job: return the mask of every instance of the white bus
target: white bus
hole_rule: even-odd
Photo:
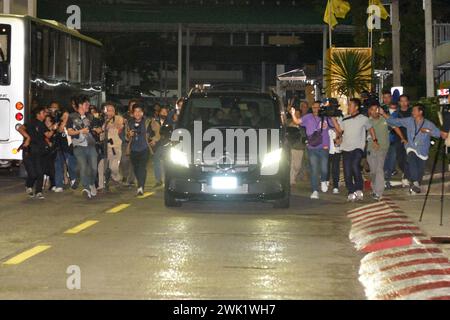
[[[20,148],[23,140],[16,128],[29,120],[32,108],[36,106],[46,106],[53,101],[57,101],[63,106],[69,106],[71,97],[83,94],[91,97],[93,104],[98,106],[101,102],[103,77],[103,66],[101,54],[102,43],[82,35],[78,32],[54,21],[42,20],[27,16],[7,15],[0,15],[0,167],[10,166],[12,162],[23,160]]]

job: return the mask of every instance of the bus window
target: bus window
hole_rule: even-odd
[[[69,80],[72,82],[79,82],[80,70],[80,41],[74,38],[71,38],[70,47],[70,61]]]
[[[56,75],[56,57],[57,41],[56,32],[52,30],[50,30],[49,34],[49,38],[48,59],[48,64],[49,68],[48,77],[52,79],[54,79]]]
[[[32,75],[36,78],[42,77],[43,73],[43,31],[34,24],[32,24],[31,33],[31,67]]]
[[[90,76],[91,64],[89,50],[89,44],[82,42],[81,45],[81,82],[84,84],[89,84],[90,82]]]
[[[102,71],[103,65],[102,67],[101,53],[101,49],[96,47],[93,47],[91,52],[92,70],[92,83],[97,85],[102,83]]]
[[[55,60],[55,75],[56,79],[61,80],[69,80],[66,77],[66,35],[62,33],[58,32],[56,32],[56,48],[55,53],[56,51]]]
[[[0,25],[0,85],[10,85],[10,60],[11,54],[10,56],[11,36],[11,26],[7,25]]]

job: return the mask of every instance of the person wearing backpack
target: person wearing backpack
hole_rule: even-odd
[[[302,118],[298,118],[295,113],[295,109],[291,109],[291,113],[293,120],[293,122],[305,128],[308,141],[307,146],[311,171],[311,184],[312,190],[311,199],[316,200],[320,198],[319,193],[319,189],[324,193],[328,192],[328,181],[329,159],[330,141],[329,130],[334,127],[334,120],[328,117],[320,117],[321,102],[317,101],[312,105],[312,112]]]

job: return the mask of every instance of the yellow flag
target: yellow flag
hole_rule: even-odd
[[[385,20],[390,16],[386,9],[383,5],[380,0],[369,0],[369,6],[371,5],[375,5],[379,7],[380,9],[380,17],[384,20]]]
[[[344,0],[328,0],[328,2],[324,16],[324,22],[328,24],[333,28],[338,24],[337,18],[345,18],[351,8],[350,3]]]

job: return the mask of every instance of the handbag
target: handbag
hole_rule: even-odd
[[[308,145],[311,147],[316,147],[320,146],[323,142],[323,120],[320,121],[321,127],[319,132],[319,130],[315,131],[312,135],[308,137]]]

